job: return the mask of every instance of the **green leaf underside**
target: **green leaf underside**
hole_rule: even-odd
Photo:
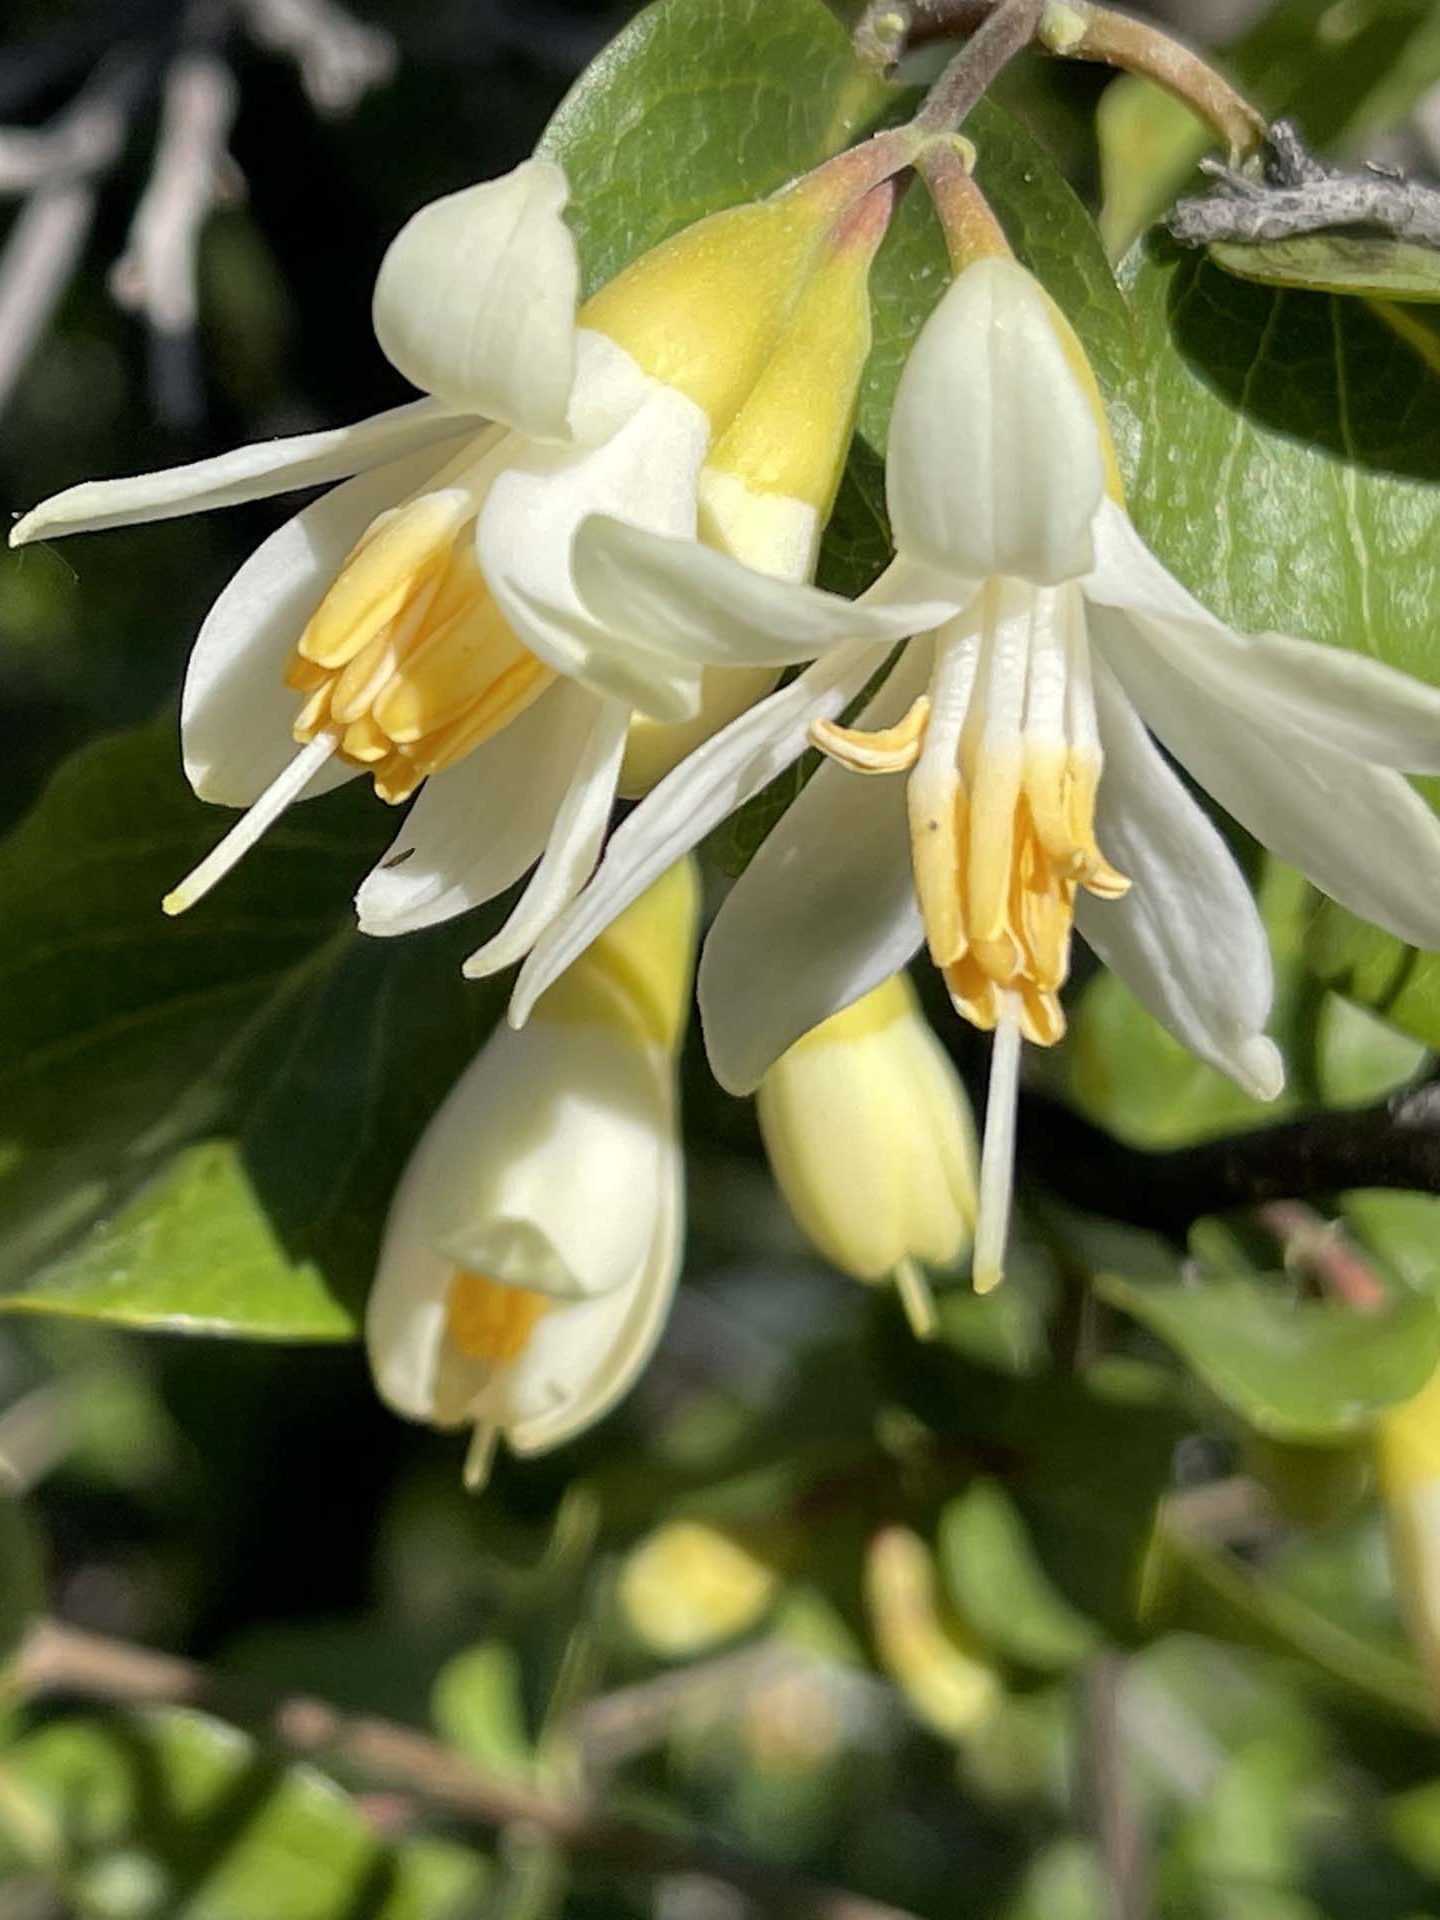
[[[1195,1284],[1142,1283],[1115,1273],[1102,1273],[1095,1282],[1100,1297],[1134,1317],[1174,1349],[1221,1400],[1266,1435],[1283,1440],[1325,1442],[1363,1431],[1381,1410],[1418,1392],[1440,1357],[1440,1319],[1433,1300],[1420,1295],[1399,1296],[1375,1314],[1287,1298],[1283,1281],[1258,1282],[1243,1278],[1206,1280]]]
[[[388,1844],[341,1789],[308,1766],[282,1766],[246,1735],[194,1712],[168,1711],[58,1719],[21,1738],[4,1751],[6,1791],[12,1814],[0,1839],[0,1874],[12,1888],[28,1867],[72,1893],[78,1911],[156,1920],[183,1913],[186,1920],[271,1920],[428,1920],[480,1910],[490,1872],[484,1858],[450,1842],[429,1839]],[[38,1858],[27,1857],[20,1835],[34,1836]]]
[[[1211,259],[1232,275],[1274,286],[1366,296],[1384,300],[1417,303],[1440,301],[1440,251],[1379,235],[1357,234],[1314,234],[1266,244],[1213,243],[1208,250]]]

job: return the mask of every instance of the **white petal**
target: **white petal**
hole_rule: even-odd
[[[722,906],[704,947],[698,978],[699,1001],[712,1070],[722,1085],[736,1093],[752,1092],[767,1069],[795,1040],[905,966],[921,943],[922,929],[911,868],[905,779],[897,776],[863,776],[827,762],[775,826]],[[856,725],[877,729],[897,722],[926,685],[934,654],[929,643],[912,643]]]
[[[681,393],[652,381],[640,405],[601,445],[582,450],[529,444],[496,477],[479,516],[476,545],[480,566],[499,606],[527,646],[558,671],[589,679],[599,692],[617,692],[616,687],[591,678],[583,664],[577,666],[577,632],[587,645],[593,625],[576,595],[570,564],[576,528],[591,513],[608,513],[658,532],[694,537],[699,472],[708,447],[709,422],[702,410]],[[671,708],[662,717],[685,717]]]
[[[563,170],[552,161],[531,158],[507,175],[434,201],[415,214],[388,248],[376,282],[372,312],[376,337],[391,363],[418,387],[457,407],[485,414],[531,436],[562,437],[574,371],[579,268],[575,242],[562,217],[569,191]]]
[[[525,1412],[508,1433],[509,1444],[519,1456],[537,1455],[561,1444],[604,1417],[632,1387],[652,1355],[668,1316],[682,1264],[684,1229],[684,1166],[677,1125],[673,1123],[662,1141],[648,1255],[636,1282],[625,1290],[603,1295],[573,1310],[562,1327],[557,1314],[553,1331],[557,1349],[549,1352],[544,1321],[536,1328],[534,1367],[548,1360],[550,1379],[568,1379],[570,1394],[564,1401],[551,1391],[544,1409]]]
[[[331,482],[366,471],[467,430],[474,432],[484,423],[429,399],[411,403],[349,426],[249,445],[190,465],[118,479],[82,483],[48,499],[23,516],[10,533],[10,544],[15,547],[42,538],[161,520],[215,509]]]
[[[630,709],[575,688],[592,710],[589,731],[572,763],[572,777],[560,803],[541,861],[527,888],[500,932],[467,959],[464,970],[468,977],[484,977],[518,961],[582,888],[595,866],[613,808],[630,718]]]
[[[1149,644],[1161,652],[1171,666],[1244,715],[1264,715],[1354,757],[1411,772],[1440,772],[1440,690],[1378,661],[1344,649],[1274,634],[1242,635],[1217,620],[1174,579],[1144,544],[1123,510],[1108,500],[1096,524],[1097,566],[1083,585],[1088,598],[1133,615],[1129,635],[1117,624],[1111,627],[1114,646]]]
[[[1093,668],[1105,762],[1097,804],[1097,838],[1105,856],[1134,883],[1124,899],[1104,902],[1082,891],[1076,904],[1079,931],[1103,962],[1122,978],[1146,1009],[1201,1059],[1229,1075],[1256,1098],[1274,1098],[1284,1081],[1278,1051],[1262,1036],[1274,996],[1271,952],[1250,888],[1218,832],[1155,747],[1131,704],[1101,660]]]
[[[857,641],[904,638],[939,624],[957,610],[951,595],[894,605],[894,585],[857,603],[806,584],[761,573],[725,553],[698,545],[693,539],[666,537],[613,518],[595,515],[581,524],[574,543],[574,581],[581,601],[596,621],[624,638],[703,666],[782,666],[808,661],[832,646]]]
[[[1092,564],[1091,522],[1104,495],[1105,474],[1100,431],[1091,402],[1069,359],[1047,299],[1032,277],[1013,261],[987,258],[964,271],[946,293],[919,336],[902,373],[891,421],[887,454],[887,497],[897,549],[930,567],[977,578],[1013,574],[1037,584],[1054,584],[1087,572]]]
[[[595,720],[595,699],[584,689],[561,681],[551,688],[500,732],[459,763],[427,780],[389,851],[361,887],[355,899],[361,932],[388,937],[436,924],[493,899],[517,881],[541,857]]]
[[[260,545],[221,592],[202,625],[188,663],[181,708],[181,731],[186,775],[200,798],[228,805],[249,805],[274,781],[296,753],[291,727],[304,698],[284,684],[284,671],[296,642],[355,542],[378,513],[399,501],[444,461],[449,445],[409,455],[339,486],[297,514]],[[336,760],[314,780],[307,798],[352,777],[354,769]]]
[[[1244,717],[1212,698],[1153,650],[1111,640],[1112,625],[1128,617],[1094,609],[1090,628],[1125,689],[1161,742],[1244,827],[1338,902],[1410,943],[1440,949],[1440,823],[1400,773],[1369,765],[1258,714]]]
[[[445,1249],[458,1236],[492,1230],[494,1254],[508,1246],[521,1260],[494,1277],[516,1287],[544,1276],[523,1264],[526,1245],[544,1245],[547,1259],[559,1258],[582,1296],[626,1295],[647,1269],[671,1197],[666,1186],[675,1129],[673,1083],[668,1063],[617,1028],[540,1022],[521,1036],[499,1028],[452,1089],[415,1150],[392,1205],[367,1314],[366,1337],[378,1384],[389,1403],[413,1417],[449,1424],[474,1416],[471,1403],[494,1371],[486,1363],[445,1356],[448,1293],[456,1262]],[[572,1399],[608,1357],[594,1350],[582,1358],[580,1376],[563,1382]],[[535,1235],[493,1233],[507,1223],[532,1226]],[[615,1192],[626,1194],[625,1207],[613,1205]]]
[[[510,1020],[522,1026],[538,998],[625,908],[718,824],[805,752],[811,720],[839,715],[884,661],[887,647],[867,647],[817,664],[785,688],[765,699],[682,761],[616,828],[597,873],[578,898],[543,935],[521,971],[512,999]]]

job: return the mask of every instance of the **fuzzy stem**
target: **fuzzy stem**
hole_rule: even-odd
[[[1008,62],[1034,40],[1044,9],[1044,0],[998,0],[998,4],[953,58],[924,101],[912,124],[928,132],[946,132],[958,128]]]

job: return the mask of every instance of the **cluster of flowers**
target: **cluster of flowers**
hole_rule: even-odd
[[[180,470],[75,487],[25,516],[14,542],[164,517],[341,480],[262,544],[220,596],[197,637],[181,705],[185,768],[197,794],[247,811],[164,907],[188,909],[294,801],[364,773],[392,804],[415,797],[396,842],[356,896],[361,929],[390,937],[463,913],[531,876],[502,930],[466,962],[472,976],[524,961],[503,1028],[463,1075],[418,1148],[393,1207],[367,1327],[379,1387],[402,1413],[476,1431],[470,1471],[478,1480],[499,1434],[521,1453],[552,1447],[600,1415],[634,1381],[664,1320],[684,1235],[675,1063],[686,1021],[700,907],[689,850],[812,745],[827,758],[719,908],[697,982],[709,1059],[724,1087],[758,1094],[770,1159],[797,1218],[828,1258],[863,1280],[894,1277],[920,1332],[931,1322],[925,1267],[955,1268],[973,1243],[976,1286],[995,1285],[1005,1261],[1020,1045],[1056,1042],[1074,929],[1197,1056],[1263,1099],[1279,1091],[1269,948],[1245,879],[1172,758],[1249,830],[1336,899],[1414,943],[1440,946],[1440,826],[1403,775],[1440,771],[1440,692],[1351,652],[1227,628],[1167,574],[1130,525],[1100,394],[1071,326],[985,221],[950,233],[957,271],[910,353],[895,399],[885,466],[895,561],[855,602],[811,585],[871,342],[869,274],[904,172],[947,137],[904,127],[858,146],[768,198],[705,218],[644,255],[582,304],[563,171],[544,159],[422,209],[392,244],[376,284],[373,324],[387,357],[426,397],[352,427],[248,448]],[[961,1016],[995,1036],[979,1176],[964,1095],[904,973],[924,944]],[[618,794],[640,801],[605,842]]]

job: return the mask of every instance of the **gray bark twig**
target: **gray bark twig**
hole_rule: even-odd
[[[0,251],[0,410],[5,405],[72,279],[94,217],[100,179],[121,153],[148,64],[138,55],[121,54],[104,66],[51,126],[37,130],[0,128],[0,193],[24,193],[27,197]]]
[[[143,316],[149,333],[152,382],[161,416],[174,426],[193,423],[203,407],[196,328],[198,317],[198,252],[202,229],[213,207],[238,193],[241,181],[226,148],[238,104],[238,92],[229,68],[215,52],[199,49],[179,54],[165,76],[158,141],[151,175],[134,212],[125,251],[110,273],[110,290],[120,305]]]
[[[1291,124],[1280,121],[1270,131],[1271,159],[1262,178],[1255,178],[1212,162],[1204,167],[1218,183],[1215,192],[1180,199],[1167,221],[1172,235],[1183,244],[1198,247],[1217,241],[1259,245],[1328,230],[1366,229],[1425,246],[1440,247],[1440,188],[1374,168],[1355,169],[1324,165],[1309,155]]]
[[[337,0],[245,0],[244,13],[250,34],[263,47],[291,58],[299,69],[302,85],[313,106],[323,113],[342,114],[353,110],[367,92],[391,78],[398,58],[394,41],[386,31],[354,18]]]

